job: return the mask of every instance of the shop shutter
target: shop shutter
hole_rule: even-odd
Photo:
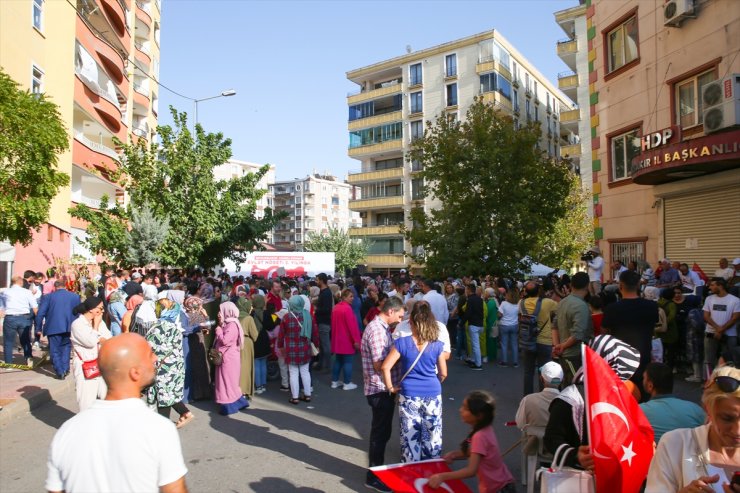
[[[666,198],[664,202],[665,255],[673,261],[686,262],[690,268],[695,261],[710,278],[718,266],[719,259],[725,257],[731,262],[733,258],[740,256],[740,229],[738,221],[740,217],[740,187],[734,187],[717,189],[681,196]]]

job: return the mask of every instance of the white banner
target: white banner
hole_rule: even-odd
[[[228,274],[232,276],[241,275],[247,276],[254,275],[266,278],[270,278],[278,276],[299,277],[313,277],[322,272],[330,276],[335,276],[335,252],[256,252],[249,255],[244,263],[240,265],[238,271],[236,265],[231,260],[223,260]]]

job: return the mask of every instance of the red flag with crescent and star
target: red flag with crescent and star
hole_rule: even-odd
[[[584,345],[584,368],[587,420],[591,453],[593,457],[596,486],[596,491],[614,493],[638,493],[646,477],[654,451],[654,436],[653,429],[639,406],[637,401],[605,360],[589,347]]]

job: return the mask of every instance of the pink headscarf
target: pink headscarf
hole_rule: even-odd
[[[242,349],[244,336],[240,321],[239,320],[239,311],[236,305],[231,302],[225,302],[220,305],[219,310],[222,322],[222,328],[223,328],[232,323],[238,334],[238,346]]]

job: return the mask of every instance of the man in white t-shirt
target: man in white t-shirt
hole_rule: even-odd
[[[446,325],[449,317],[449,312],[446,298],[435,289],[432,281],[428,279],[424,279],[420,281],[420,288],[423,295],[422,299],[426,300],[429,304],[432,312],[438,322]]]
[[[602,273],[604,266],[604,261],[599,246],[594,246],[587,252],[592,254],[592,259],[586,262],[589,279],[589,292],[593,297],[601,293],[601,283]]]
[[[714,277],[720,277],[728,281],[734,276],[734,267],[729,266],[727,258],[721,258],[719,262],[719,268],[714,272]]]
[[[445,325],[438,321],[436,321],[439,330],[438,335],[438,340],[443,343],[443,351],[447,360],[449,358],[451,351],[451,347],[449,333]],[[400,322],[396,327],[392,334],[393,341],[403,337],[411,336],[412,334],[409,320],[407,319]]]
[[[52,440],[47,463],[48,471],[45,487],[50,492],[136,492],[187,493],[185,478],[187,471],[183,458],[179,439],[174,423],[149,409],[140,398],[142,390],[154,382],[157,358],[144,338],[134,333],[125,333],[109,340],[101,347],[98,360],[101,373],[108,387],[106,399],[96,401],[91,407],[64,423]]]
[[[740,318],[740,299],[727,292],[727,282],[723,277],[713,278],[708,287],[712,293],[706,300],[703,308],[706,334],[705,343],[705,361],[710,367],[711,372],[716,365],[720,351],[733,351],[737,345],[737,325]],[[723,342],[725,347],[720,347]]]

